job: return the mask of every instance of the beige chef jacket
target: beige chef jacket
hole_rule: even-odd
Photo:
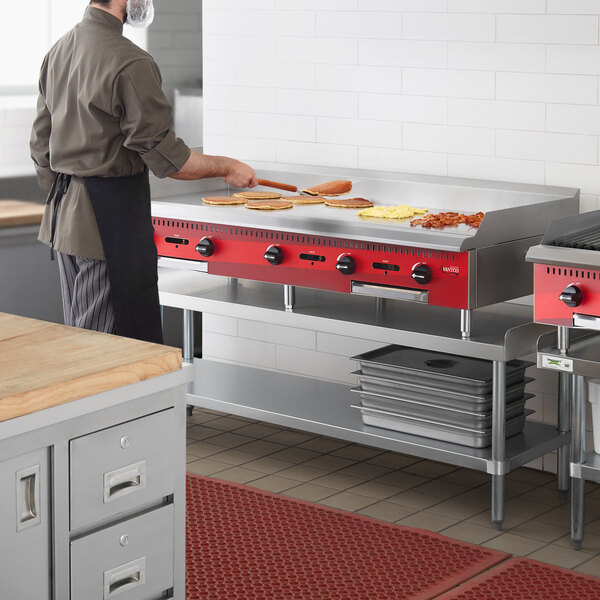
[[[91,202],[83,181],[76,178],[90,176],[111,177],[128,176],[140,173],[147,166],[157,177],[165,177],[180,170],[190,156],[190,149],[174,135],[172,109],[162,91],[160,72],[152,57],[122,35],[123,25],[119,19],[98,8],[88,7],[82,21],[55,44],[44,59],[40,73],[38,111],[33,125],[30,146],[40,185],[49,189],[57,172],[74,176],[69,188],[60,205],[57,217],[54,246],[59,252],[95,259],[105,259]],[[47,205],[40,230],[39,240],[50,245],[53,206]]]

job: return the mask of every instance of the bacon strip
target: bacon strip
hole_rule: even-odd
[[[424,228],[441,228],[451,226],[456,226],[460,224],[465,224],[471,227],[475,228],[479,227],[484,216],[484,212],[480,212],[470,215],[454,212],[441,212],[434,214],[430,214],[423,218],[415,219],[410,222],[410,226],[415,226],[420,225]]]

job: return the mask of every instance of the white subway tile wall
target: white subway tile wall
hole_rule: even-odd
[[[204,0],[205,150],[210,153],[228,153],[249,161],[259,160],[491,179],[582,188],[581,211],[600,209],[600,26],[600,2],[593,0]],[[377,342],[206,315],[204,356],[304,374],[352,384],[350,356],[380,346]],[[527,388],[537,395],[529,404],[536,412],[536,420],[556,422],[557,375],[532,368],[528,373],[537,380]],[[548,471],[557,468],[554,457],[542,461]]]

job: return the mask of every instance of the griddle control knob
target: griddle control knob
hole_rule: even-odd
[[[412,271],[411,275],[414,280],[418,283],[423,285],[429,283],[432,277],[431,270],[426,264],[422,263],[415,266]]]
[[[282,263],[284,255],[283,250],[279,247],[275,245],[270,245],[267,249],[264,255],[265,260],[267,260],[270,264],[275,265],[279,265]]]
[[[195,248],[198,253],[205,257],[209,257],[212,256],[215,250],[215,245],[213,241],[208,237],[203,237],[198,243]]]
[[[341,273],[345,275],[349,275],[353,274],[356,268],[356,264],[354,259],[348,254],[343,254],[338,257],[336,267]]]
[[[570,285],[559,295],[559,299],[563,302],[569,307],[576,307],[580,305],[583,299],[583,295],[580,289],[574,285]]]

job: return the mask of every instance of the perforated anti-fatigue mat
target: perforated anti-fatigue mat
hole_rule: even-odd
[[[600,600],[600,579],[595,577],[579,573],[533,560],[521,558],[508,561],[451,592],[443,595],[439,600],[562,600]]]
[[[241,485],[188,474],[187,481],[187,600],[424,600],[431,599],[506,559],[510,555],[446,538],[435,533],[395,525],[311,503],[287,498]]]

